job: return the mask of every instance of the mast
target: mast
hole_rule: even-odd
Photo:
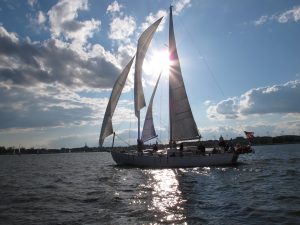
[[[170,4],[170,9],[169,26],[169,59],[171,62],[172,58],[172,48],[170,44],[172,42],[171,37],[171,33],[173,33],[173,25],[172,10],[173,6],[171,5]],[[171,103],[170,96],[169,98],[169,120],[170,136],[170,143],[172,143],[172,126],[171,109],[172,105]],[[170,79],[170,75],[171,65],[169,68],[169,77],[168,75],[169,83],[169,97],[171,94]]]
[[[140,110],[138,110],[138,116],[137,114],[138,122],[138,140],[140,140]]]

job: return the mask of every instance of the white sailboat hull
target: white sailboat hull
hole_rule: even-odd
[[[163,156],[155,155],[138,155],[133,153],[121,152],[113,150],[112,149],[111,154],[113,159],[117,165],[128,166],[140,167],[157,168],[180,168],[195,167],[218,166],[225,166],[234,165],[237,161],[239,155],[235,153],[206,154],[204,155],[193,155],[173,156],[161,155]]]

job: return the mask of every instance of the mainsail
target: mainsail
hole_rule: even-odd
[[[142,136],[141,138],[143,141],[144,142],[153,138],[157,137],[157,135],[154,127],[152,110],[154,95],[155,97],[156,90],[161,76],[161,72],[156,83],[156,84],[153,91],[148,107],[144,123],[143,131],[142,132]]]
[[[170,140],[181,140],[194,139],[199,138],[199,134],[190,106],[186,92],[182,75],[181,70],[179,59],[177,51],[175,38],[174,33],[172,13],[172,7],[170,7],[169,37],[169,55],[170,59],[169,78],[169,100],[170,122]]]
[[[105,138],[111,134],[113,133],[112,121],[112,117],[116,108],[118,101],[123,89],[132,64],[134,59],[134,56],[126,66],[118,78],[115,83],[108,103],[104,117],[103,121],[100,135],[99,140],[99,145],[102,147]]]
[[[159,19],[144,31],[140,37],[138,41],[138,43],[136,55],[135,70],[134,79],[134,94],[135,110],[135,114],[139,119],[139,112],[145,105],[146,107],[144,96],[142,85],[142,81],[141,77],[142,71],[142,67],[145,56],[146,53],[153,36],[155,32],[163,17]]]

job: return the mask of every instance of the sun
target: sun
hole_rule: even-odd
[[[169,54],[168,50],[163,50],[156,52],[154,55],[154,62],[156,66],[160,68],[160,69],[163,73],[167,73],[169,69],[170,63]]]
[[[170,63],[168,50],[155,50],[151,55],[149,65],[154,73],[158,73],[162,72],[163,74],[167,74],[169,69]]]

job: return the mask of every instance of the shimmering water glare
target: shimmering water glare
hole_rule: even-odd
[[[0,224],[169,224],[300,224],[300,145],[278,145],[276,146],[263,146],[255,147],[256,154],[241,156],[239,165],[232,167],[212,167],[181,169],[147,169],[116,167],[109,153],[82,153],[0,156]]]

